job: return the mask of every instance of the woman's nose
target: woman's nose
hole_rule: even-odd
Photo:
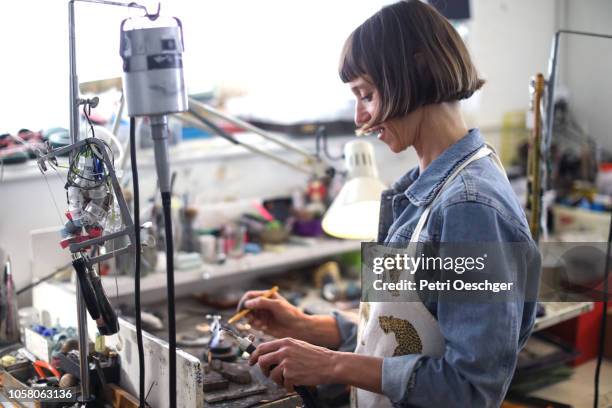
[[[371,116],[364,108],[361,103],[357,102],[355,108],[355,115],[354,119],[355,123],[358,127],[363,125],[368,122],[371,118]]]

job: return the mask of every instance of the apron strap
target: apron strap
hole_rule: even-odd
[[[436,199],[441,193],[459,174],[463,169],[473,162],[490,155],[492,156],[494,163],[501,173],[508,179],[504,168],[500,160],[493,147],[488,144],[486,144],[481,148],[468,159],[454,170],[454,172],[450,175],[436,194],[431,202],[424,210],[411,236],[410,241],[411,244],[418,243],[420,235],[427,221],[433,204]]]
[[[491,150],[491,156],[493,160],[497,167],[507,180],[509,180],[507,174],[503,165],[500,159],[495,150],[491,145],[487,144],[486,146]]]

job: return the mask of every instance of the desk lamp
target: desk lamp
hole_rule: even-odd
[[[376,240],[381,192],[386,188],[378,176],[373,146],[368,142],[361,140],[355,140],[346,144],[344,148],[345,163],[348,174],[347,180],[323,218],[322,227],[327,234],[338,238]],[[189,111],[176,115],[182,120],[192,125],[209,130],[235,144],[240,145],[255,153],[269,158],[294,169],[309,174],[314,178],[333,177],[336,173],[335,169],[315,155],[304,150],[288,141],[280,139],[253,125],[211,107],[192,98],[189,98]],[[225,120],[247,131],[253,132],[305,158],[304,163],[295,163],[268,151],[264,151],[236,139],[217,126],[210,120],[211,116]]]
[[[347,239],[376,239],[380,205],[380,196],[385,187],[379,178],[375,160],[374,150],[371,144],[362,140],[356,140],[346,144],[344,149],[345,163],[348,173],[347,180],[334,200],[323,218],[322,225],[324,231],[331,236]]]

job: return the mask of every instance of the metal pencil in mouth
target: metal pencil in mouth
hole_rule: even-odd
[[[372,127],[370,128],[359,128],[355,130],[355,135],[359,137],[364,136],[378,136],[381,132],[382,134],[383,128],[381,127]]]

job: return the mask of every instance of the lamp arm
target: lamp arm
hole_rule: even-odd
[[[241,146],[257,154],[264,156],[302,172],[309,174],[317,178],[322,178],[330,175],[330,171],[333,167],[315,155],[294,144],[273,135],[247,122],[218,110],[210,106],[200,102],[191,97],[189,99],[189,115],[183,114],[176,115],[182,120],[200,127],[205,126],[206,130],[211,130],[233,143]],[[272,153],[260,149],[238,140],[225,132],[216,126],[206,116],[211,115],[229,122],[239,127],[244,130],[252,132],[261,136],[265,139],[274,143],[305,158],[305,163],[301,164],[297,164]]]
[[[277,144],[288,150],[295,152],[306,158],[309,163],[313,168],[317,167],[316,163],[321,161],[317,156],[292,143],[277,137],[245,121],[231,115],[222,112],[208,105],[198,101],[190,96],[189,101],[189,109],[191,113],[197,113],[201,117],[205,115],[212,115],[227,121],[241,128],[241,129],[255,133],[267,140]]]
[[[211,131],[223,138],[236,145],[238,145],[254,153],[272,160],[306,174],[308,174],[314,177],[320,177],[320,172],[316,171],[317,167],[313,165],[312,161],[305,164],[298,164],[285,159],[278,155],[243,142],[237,139],[220,128],[203,116],[191,109],[188,113],[184,113],[176,114],[175,116],[185,123],[206,131]]]

